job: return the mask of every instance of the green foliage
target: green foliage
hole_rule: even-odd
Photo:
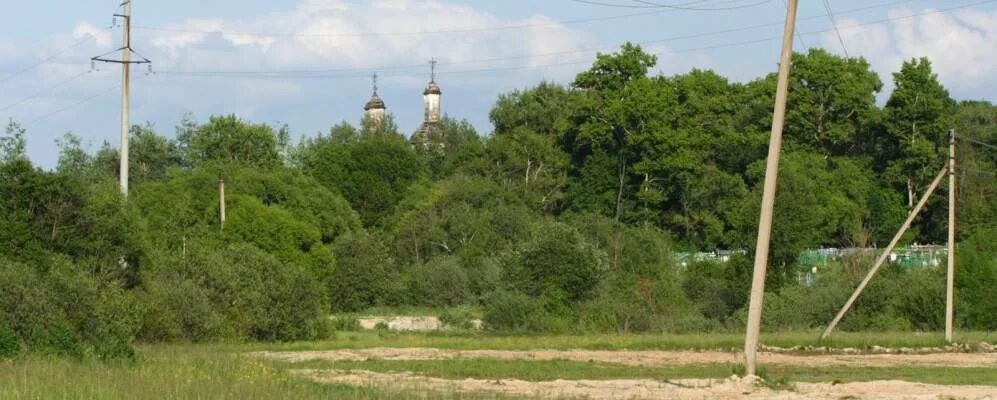
[[[331,280],[330,290],[332,309],[337,312],[348,311],[357,311],[377,305],[385,304],[399,283],[399,274],[383,243],[369,233],[362,232],[343,234],[333,245],[337,260],[337,265]]]
[[[507,256],[505,268],[509,285],[532,296],[548,296],[554,298],[562,298],[567,301],[576,301],[591,298],[604,274],[606,266],[606,255],[590,243],[573,227],[559,223],[548,223],[541,226],[531,239],[514,252]]]
[[[269,168],[277,166],[281,162],[278,144],[278,138],[274,129],[268,125],[247,123],[234,115],[220,117],[211,117],[207,123],[199,126],[183,135],[177,135],[182,147],[187,150],[186,157],[194,166],[216,163],[220,164]]]
[[[91,153],[81,139],[68,133],[57,141],[60,162],[53,172],[35,167],[24,155],[26,131],[11,120],[0,146],[0,354],[44,353],[97,358],[131,357],[131,342],[241,340],[288,341],[326,337],[330,328],[357,329],[355,317],[329,321],[326,312],[370,312],[418,307],[464,329],[480,309],[488,329],[507,332],[693,332],[742,329],[750,281],[751,255],[736,250],[753,250],[776,78],[774,74],[742,84],[705,69],[667,77],[653,72],[657,57],[629,43],[612,54],[602,54],[567,87],[547,82],[500,96],[489,116],[496,130],[481,136],[468,121],[446,116],[432,131],[435,146],[412,145],[392,118],[337,124],[326,133],[292,145],[290,127],[249,122],[234,116],[214,116],[202,125],[186,115],[176,129],[176,140],[160,135],[149,125],[131,127],[131,189],[126,200],[117,187],[119,151],[108,142]],[[813,329],[825,325],[864,274],[870,261],[855,257],[804,271],[797,260],[802,250],[823,247],[882,247],[890,238],[944,160],[949,127],[968,140],[958,142],[958,323],[976,329],[995,329],[993,220],[997,215],[997,183],[985,172],[997,169],[997,156],[974,142],[997,143],[997,108],[987,102],[953,102],[925,59],[908,61],[894,77],[895,89],[883,108],[874,102],[883,85],[863,58],[842,58],[816,49],[795,55],[781,164],[764,315],[766,330]],[[941,328],[942,268],[908,269],[888,264],[867,289],[841,326],[847,330],[933,330]],[[936,195],[903,241],[942,242],[947,228],[945,201]],[[685,257],[679,265],[673,252],[694,253],[733,249],[730,261],[711,263]],[[220,181],[224,181],[226,220],[221,223]],[[383,340],[401,340],[400,334],[383,331]]]
[[[304,170],[329,189],[341,193],[359,214],[365,225],[378,225],[393,212],[394,208],[404,197],[409,187],[421,179],[426,175],[426,168],[423,162],[411,147],[402,139],[390,137],[374,137],[351,142],[341,143],[330,141],[319,141],[306,151]]]

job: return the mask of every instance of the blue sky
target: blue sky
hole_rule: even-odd
[[[643,7],[648,3],[634,0],[597,0],[625,7],[599,6],[571,0],[524,1],[396,0],[228,0],[133,0],[133,48],[153,61],[153,75],[138,67],[133,80],[132,122],[153,124],[160,133],[172,137],[175,125],[186,112],[203,121],[211,115],[234,113],[256,122],[287,123],[296,136],[316,134],[343,120],[356,123],[370,94],[370,73],[380,73],[380,93],[405,132],[413,131],[422,119],[421,92],[429,77],[428,58],[440,59],[438,80],[443,90],[444,113],[471,121],[484,135],[492,131],[487,115],[498,94],[547,80],[567,83],[590,63],[597,50],[608,51],[629,40],[659,54],[659,72],[670,75],[694,68],[711,69],[741,82],[775,71],[785,7],[784,0],[656,0],[652,2],[711,10],[679,10]],[[10,3],[0,18],[0,116],[24,123],[29,133],[29,157],[46,168],[56,165],[56,139],[71,130],[94,149],[106,141],[118,145],[120,71],[116,65],[100,65],[91,72],[89,57],[120,47],[121,29],[109,27],[120,0],[39,1]],[[941,79],[957,99],[997,99],[997,1],[969,0],[933,1],[831,0],[845,46],[840,45],[820,0],[802,0],[795,49],[817,47],[867,58],[889,87],[890,75],[905,58],[930,56]],[[26,72],[12,75],[46,59]]]

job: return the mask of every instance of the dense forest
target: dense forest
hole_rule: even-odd
[[[703,69],[675,76],[654,75],[657,58],[628,43],[615,54],[602,54],[568,86],[547,83],[501,95],[489,115],[495,130],[484,136],[466,122],[444,117],[439,144],[413,146],[390,118],[334,125],[326,134],[294,141],[289,127],[248,122],[236,116],[215,116],[202,123],[186,116],[169,137],[146,125],[131,128],[131,191],[125,200],[117,186],[118,152],[111,144],[90,153],[71,133],[57,142],[60,158],[55,170],[40,169],[25,157],[25,140],[32,135],[11,120],[0,147],[0,356],[29,352],[112,357],[132,354],[134,341],[301,340],[325,337],[335,328],[328,313],[361,312],[377,305],[438,307],[453,322],[480,312],[488,330],[503,332],[681,332],[743,329],[776,76],[740,83]],[[794,57],[777,200],[764,330],[812,329],[827,323],[871,265],[866,258],[844,259],[822,270],[814,282],[799,282],[798,254],[811,247],[884,247],[947,158],[949,129],[972,141],[959,140],[957,322],[959,329],[997,329],[997,151],[984,145],[997,142],[997,107],[983,101],[955,101],[938,81],[927,59],[908,60],[893,75],[894,89],[881,107],[876,100],[885,85],[865,60],[814,49]],[[841,326],[845,329],[938,330],[943,323],[944,269],[889,266],[882,271]],[[903,242],[945,243],[947,185],[942,185]],[[679,267],[674,251],[748,250],[725,263],[697,262]],[[227,219],[220,223],[219,183],[225,181]]]

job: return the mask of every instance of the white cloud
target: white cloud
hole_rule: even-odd
[[[156,61],[162,68],[188,70],[216,70],[231,66],[241,70],[335,69],[406,65],[423,65],[431,57],[439,58],[441,74],[455,70],[544,65],[561,62],[568,56],[592,57],[588,54],[560,56],[519,57],[525,55],[572,51],[587,47],[588,35],[560,24],[541,14],[519,19],[505,19],[469,6],[441,0],[379,0],[357,3],[334,0],[304,0],[292,8],[241,20],[227,19],[191,20],[165,28],[171,30],[149,31],[151,45],[166,53]],[[423,73],[425,66],[408,69],[383,70],[381,75]],[[514,60],[481,62],[476,61],[510,57]],[[462,31],[458,33],[421,33],[419,32]],[[522,25],[529,27],[509,29],[505,27]]]
[[[108,30],[99,28],[87,22],[79,22],[73,30],[72,37],[77,40],[78,40],[88,36],[92,37],[95,42],[97,47],[103,49],[109,48],[112,46],[113,42],[110,32]]]
[[[887,87],[891,87],[892,80],[891,73],[899,70],[902,62],[911,58],[928,57],[943,84],[952,89],[974,96],[988,95],[977,91],[980,87],[997,83],[997,11],[967,10],[953,14],[935,13],[928,9],[916,12],[903,8],[889,11],[891,22],[844,29],[840,32],[851,53],[865,57],[880,74]],[[833,33],[826,33],[823,38],[824,46],[838,52],[840,47]],[[850,26],[859,23],[853,20],[841,20],[839,26]]]

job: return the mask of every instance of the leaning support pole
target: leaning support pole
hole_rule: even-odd
[[[785,23],[771,133],[766,166],[766,173],[764,182],[756,247],[744,349],[746,375],[755,375],[761,321],[761,317],[773,215],[783,128],[785,119],[789,77],[792,59],[792,47],[798,0],[789,0],[787,4],[787,14]]]
[[[949,342],[953,342],[954,290],[955,258],[955,235],[956,213],[956,182],[955,171],[956,167],[955,150],[955,130],[949,130],[949,167],[948,171],[949,177],[949,194],[948,227],[947,272],[946,292],[945,339]]]
[[[907,231],[915,218],[919,213],[933,192],[948,172],[949,167],[945,166],[931,184],[909,216],[888,245],[883,251],[872,268],[845,304],[822,334],[821,339],[827,338],[849,309],[888,257],[905,232]]]

